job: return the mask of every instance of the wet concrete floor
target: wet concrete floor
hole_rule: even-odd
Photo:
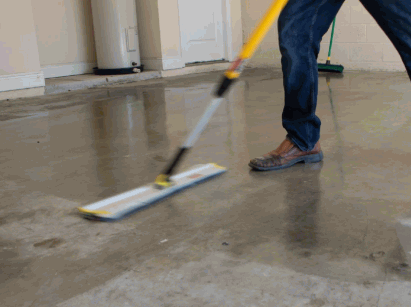
[[[282,76],[279,70],[255,69],[246,71],[220,107],[195,147],[181,165],[180,170],[202,163],[214,162],[230,168],[227,173],[160,202],[119,222],[103,223],[85,220],[76,213],[77,207],[132,189],[152,181],[204,111],[221,72],[129,84],[21,100],[0,102],[0,260],[0,306],[334,306],[411,306],[411,228],[405,225],[411,222],[411,144],[411,88],[406,73],[346,73],[342,76],[320,75],[318,114],[322,121],[321,142],[325,156],[324,162],[267,173],[249,171],[248,161],[275,148],[286,137],[280,121],[283,102]]]

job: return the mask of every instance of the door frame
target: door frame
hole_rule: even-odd
[[[235,57],[234,53],[233,38],[232,24],[231,13],[231,1],[229,0],[223,0],[222,2],[223,6],[222,10],[223,16],[223,36],[225,44],[224,43],[225,54],[224,54],[227,61],[231,62],[234,61],[234,57]]]
[[[233,61],[235,56],[234,52],[233,37],[231,13],[231,0],[222,0],[222,19],[223,23],[222,26],[224,46],[224,59],[229,62]],[[178,0],[178,5],[179,19],[180,17],[180,8],[182,5],[180,0]],[[180,50],[182,51],[182,47],[181,34],[180,37]],[[181,24],[180,26],[180,35],[181,33]],[[183,58],[184,66],[186,65]],[[181,54],[182,57],[182,52]]]

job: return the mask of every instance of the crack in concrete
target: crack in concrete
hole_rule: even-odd
[[[365,240],[367,236],[368,232],[369,225],[369,221],[367,218],[367,223],[365,233],[363,239],[363,245],[365,242]],[[368,216],[368,211],[367,214]]]

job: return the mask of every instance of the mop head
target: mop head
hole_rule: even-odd
[[[211,164],[200,165],[180,174],[169,177],[171,183],[174,183],[166,187],[159,188],[156,183],[150,184],[109,198],[86,206],[78,208],[79,212],[88,219],[103,221],[113,221],[118,220],[132,213],[158,201],[193,185],[220,174],[226,172],[226,168],[210,163]]]
[[[341,65],[322,64],[321,64],[318,64],[318,71],[325,72],[331,72],[342,73],[344,69],[345,68]]]

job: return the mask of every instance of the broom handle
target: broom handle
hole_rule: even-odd
[[[336,22],[336,18],[334,18],[333,23],[331,36],[330,41],[330,43],[328,57],[326,63],[326,65],[330,65],[331,57],[331,53],[333,41],[335,26]]]
[[[227,91],[235,80],[240,76],[245,66],[245,61],[252,57],[274,22],[278,17],[289,0],[274,0],[264,16],[252,33],[248,41],[243,47],[238,57],[225,73],[223,79],[215,93],[215,97],[210,104],[195,128],[189,136],[182,147],[179,148],[170,164],[167,167],[163,173],[158,176],[155,182],[159,185],[166,187],[168,186],[169,177],[172,175],[174,170],[184,155],[194,143],[205,128],[213,114],[218,107],[221,101],[223,96]]]

